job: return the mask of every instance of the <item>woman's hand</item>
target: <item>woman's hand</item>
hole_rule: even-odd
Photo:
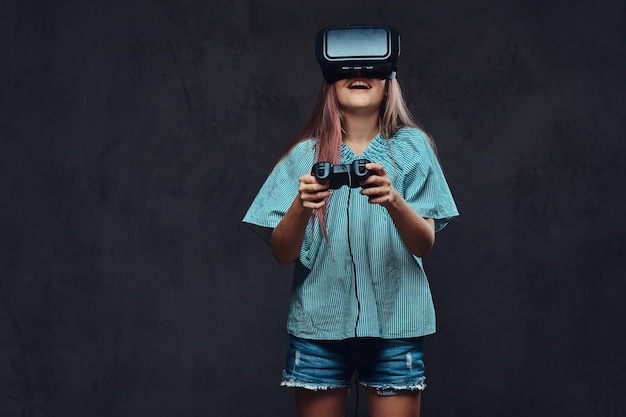
[[[367,163],[366,168],[374,173],[361,182],[362,187],[361,194],[367,196],[369,204],[378,204],[382,206],[386,209],[394,223],[404,243],[412,254],[419,257],[425,257],[433,247],[435,239],[434,224],[434,219],[427,219],[423,217],[412,208],[392,184],[382,165],[373,163]]]
[[[305,230],[313,210],[324,206],[330,194],[329,183],[319,183],[313,175],[308,174],[303,176],[299,180],[298,193],[287,212],[273,231],[271,239],[271,246],[272,252],[275,258],[280,265],[287,265],[296,260],[300,252],[304,238]]]
[[[377,204],[386,207],[396,202],[398,198],[402,198],[391,182],[382,165],[374,163],[369,163],[365,165],[369,171],[373,171],[375,173],[361,182],[362,189],[360,194],[367,196],[370,204]]]
[[[330,195],[329,182],[321,183],[311,174],[300,176],[298,190],[298,196],[303,208],[311,209],[318,209],[325,205],[327,200]]]

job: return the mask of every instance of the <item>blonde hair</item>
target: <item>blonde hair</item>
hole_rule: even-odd
[[[396,134],[402,127],[412,127],[421,130],[427,138],[431,147],[436,150],[435,144],[430,134],[424,130],[421,124],[417,121],[409,110],[404,99],[400,84],[396,78],[387,80],[386,87],[387,91],[386,98],[381,107],[381,115],[379,119],[379,128],[383,137],[388,140]]]
[[[279,160],[288,154],[294,146],[305,140],[313,138],[317,141],[317,161],[328,161],[335,164],[339,163],[341,146],[343,137],[341,111],[333,84],[323,81],[314,107],[306,123],[296,137],[283,153]],[[426,135],[432,148],[436,149],[433,139],[413,116],[406,105],[398,79],[394,78],[386,81],[386,96],[381,106],[379,121],[379,129],[383,137],[388,140],[392,137],[403,127],[411,127],[419,129]]]

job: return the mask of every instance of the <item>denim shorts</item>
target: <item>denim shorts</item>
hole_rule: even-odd
[[[393,395],[406,391],[424,390],[426,386],[423,361],[424,337],[402,339],[356,338],[332,341],[303,339],[290,335],[290,344],[283,373],[282,386],[305,388],[313,390],[326,390],[350,386],[353,377],[362,385],[376,389],[378,395]]]

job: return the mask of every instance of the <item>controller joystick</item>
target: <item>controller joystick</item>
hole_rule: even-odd
[[[313,165],[311,173],[319,182],[329,181],[330,185],[330,189],[338,189],[345,185],[351,188],[356,188],[360,186],[360,182],[373,173],[364,166],[371,161],[364,159],[358,159],[349,164],[342,164],[334,165],[329,162],[318,162]]]

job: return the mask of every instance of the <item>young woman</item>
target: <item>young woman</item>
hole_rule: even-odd
[[[349,78],[324,84],[308,123],[278,162],[262,187],[243,220],[271,245],[273,255],[280,265],[295,264],[287,329],[291,340],[281,385],[295,388],[297,410],[300,417],[343,417],[351,379],[355,378],[365,387],[371,417],[419,416],[420,394],[425,387],[423,356],[425,336],[435,332],[434,307],[421,259],[433,248],[435,236],[458,212],[435,154],[432,140],[411,117],[396,79],[368,78],[366,74],[354,74]],[[331,190],[327,182],[319,182],[311,173],[312,165],[320,160],[345,165],[362,158],[372,161],[365,166],[372,173],[355,188],[345,186]]]

